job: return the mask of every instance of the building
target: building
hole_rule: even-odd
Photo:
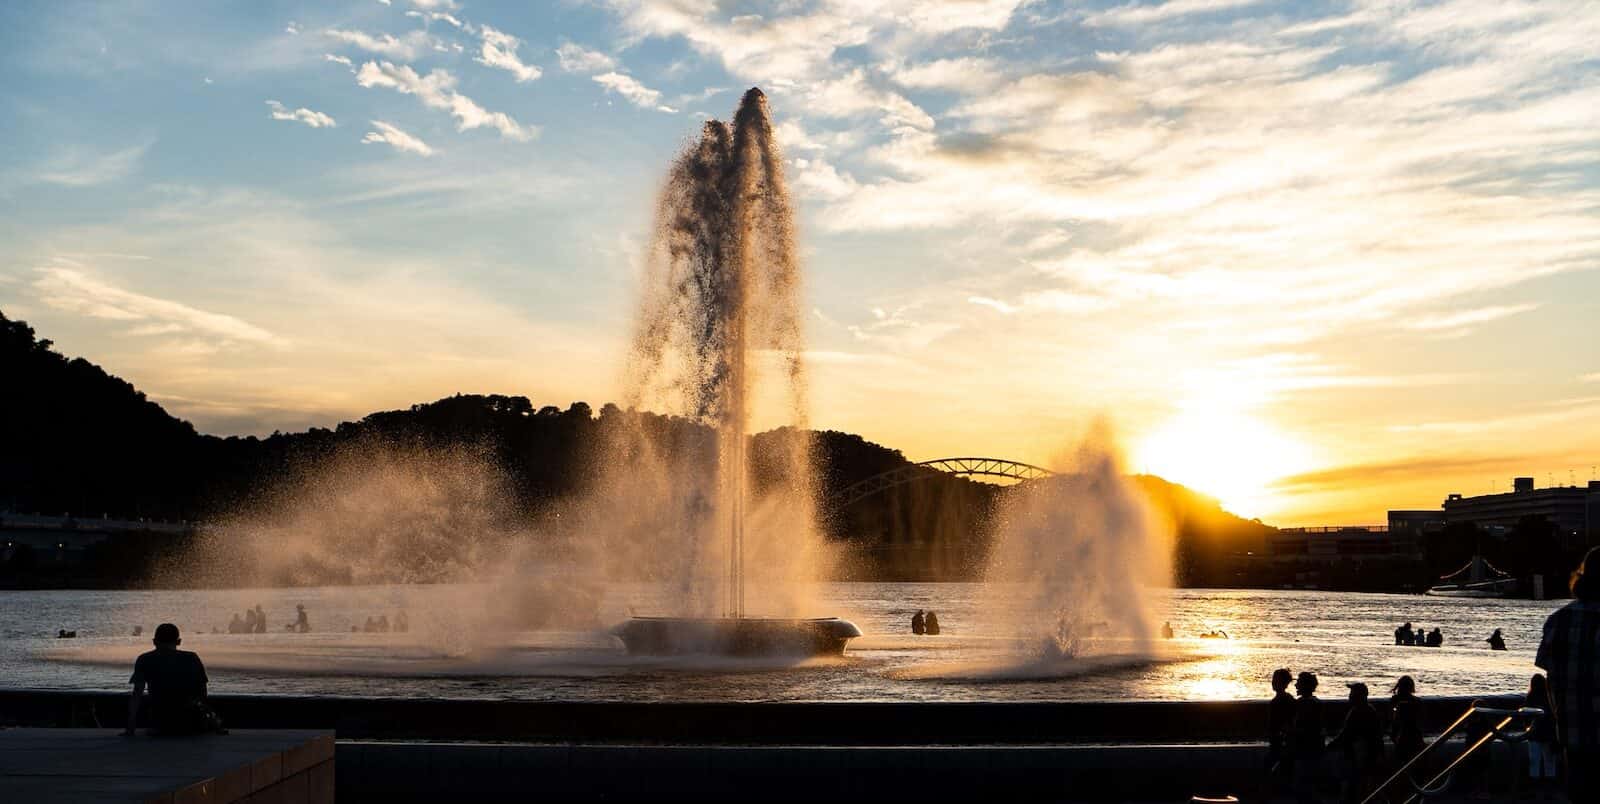
[[[1406,531],[1396,532],[1390,527],[1378,526],[1285,527],[1268,537],[1268,555],[1275,559],[1338,559],[1351,558],[1401,560],[1415,560],[1421,557],[1421,541]]]
[[[1542,518],[1554,526],[1556,536],[1564,548],[1576,548],[1600,541],[1600,481],[1590,481],[1587,486],[1557,486],[1540,489],[1535,487],[1533,477],[1514,477],[1512,492],[1468,497],[1458,494],[1450,494],[1443,504],[1443,515],[1448,524],[1469,523],[1490,531],[1505,531],[1516,527],[1519,521],[1526,517]]]
[[[1431,510],[1388,510],[1388,531],[1398,537],[1402,535],[1418,542],[1426,534],[1443,530],[1448,523],[1443,510],[1435,509]]]

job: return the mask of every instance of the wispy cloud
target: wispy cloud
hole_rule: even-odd
[[[480,55],[474,59],[480,64],[510,72],[519,84],[537,79],[542,75],[540,68],[522,62],[517,52],[521,42],[517,37],[497,30],[486,25],[481,25],[479,34],[482,40]]]
[[[455,91],[456,79],[446,70],[434,69],[425,78],[407,65],[370,61],[363,64],[357,74],[357,82],[364,87],[386,87],[416,97],[427,107],[446,111],[456,118],[458,130],[464,131],[481,127],[489,127],[498,131],[503,138],[520,141],[529,141],[537,135],[538,127],[523,125],[503,112],[489,112],[468,97]]]
[[[69,149],[45,165],[35,176],[38,181],[70,187],[88,187],[107,183],[125,178],[135,170],[154,142],[146,142],[106,153],[93,151],[79,147]]]
[[[1472,326],[1519,314],[1537,309],[1540,305],[1531,303],[1512,305],[1502,305],[1426,315],[1408,321],[1405,325],[1409,329],[1425,331],[1452,330],[1463,330]]]
[[[670,113],[678,111],[674,108],[660,104],[661,93],[645,86],[629,75],[613,71],[593,76],[592,80],[611,91],[615,92],[637,106]]]
[[[615,59],[603,53],[571,42],[565,42],[556,49],[559,64],[564,71],[574,73],[591,73],[613,70],[616,66]]]
[[[388,144],[399,151],[413,153],[423,156],[430,156],[435,152],[432,148],[420,139],[389,123],[382,121],[374,120],[370,123],[377,130],[367,132],[362,141],[367,144],[378,143]]]
[[[271,120],[275,120],[300,122],[313,128],[336,127],[336,121],[329,115],[302,107],[291,110],[276,100],[267,100],[265,104],[269,106]]]
[[[1266,0],[1170,0],[1160,3],[1132,3],[1087,15],[1084,21],[1087,26],[1134,26],[1162,22],[1190,16],[1231,11],[1260,4]]]
[[[332,39],[348,44],[365,51],[402,60],[412,60],[428,50],[432,42],[431,37],[424,31],[413,31],[399,37],[387,33],[375,35],[357,30],[327,29],[323,34]]]
[[[42,302],[56,309],[91,317],[129,323],[129,335],[157,335],[181,333],[211,339],[223,345],[257,345],[281,347],[287,343],[270,332],[233,316],[203,310],[178,302],[125,290],[95,278],[75,268],[52,266],[39,269],[39,276],[33,283],[34,291]]]
[[[331,54],[324,54],[324,60],[328,62],[340,64],[344,66],[354,73],[356,69],[353,62],[350,58],[341,55]]]

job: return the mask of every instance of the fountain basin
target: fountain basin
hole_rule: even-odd
[[[836,617],[808,619],[764,618],[714,618],[634,617],[612,629],[611,633],[622,641],[629,654],[638,655],[709,655],[751,657],[812,656],[842,655],[849,640],[863,635],[854,623]]]

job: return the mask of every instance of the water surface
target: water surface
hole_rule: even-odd
[[[1211,700],[1262,697],[1274,667],[1318,672],[1327,696],[1339,696],[1345,681],[1366,680],[1379,695],[1402,673],[1415,676],[1424,695],[1485,695],[1525,690],[1543,620],[1560,601],[1473,600],[1308,591],[1181,590],[1168,592],[1171,622],[1179,635],[1163,660],[1096,659],[1034,662],[1015,658],[1013,642],[976,632],[978,586],[970,584],[839,583],[820,589],[827,612],[849,616],[867,633],[841,658],[798,663],[721,660],[669,660],[628,657],[603,630],[498,630],[478,625],[500,602],[480,588],[459,585],[191,591],[0,591],[0,687],[123,691],[134,655],[148,648],[154,624],[172,620],[184,630],[184,647],[200,652],[210,671],[213,693],[234,693],[558,700],[828,701]],[[1393,647],[1391,630],[1402,620],[1444,631],[1447,645],[1438,649]],[[252,635],[212,634],[235,612],[258,603],[265,609],[274,630]],[[413,625],[409,634],[350,633],[350,628],[381,612],[392,618],[403,606]],[[937,610],[944,632],[938,637],[910,635],[909,618],[917,608]],[[316,631],[305,635],[283,632],[297,603],[306,605]],[[1495,628],[1502,628],[1510,650],[1492,653],[1482,641]],[[620,601],[602,605],[601,624],[627,616]],[[1194,638],[1212,629],[1228,632],[1229,640]],[[59,628],[77,629],[77,640],[54,639]],[[145,636],[130,636],[142,624]]]

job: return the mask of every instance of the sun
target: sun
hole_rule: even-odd
[[[1310,468],[1312,462],[1309,448],[1262,420],[1235,408],[1205,406],[1185,408],[1144,437],[1135,449],[1133,468],[1186,486],[1216,498],[1226,510],[1245,517],[1258,517],[1279,510],[1282,502],[1272,488],[1273,482]]]

